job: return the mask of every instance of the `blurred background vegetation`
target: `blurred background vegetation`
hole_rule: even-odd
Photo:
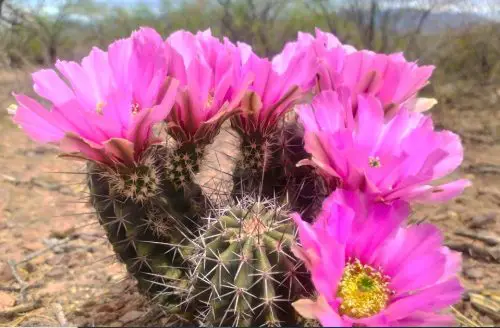
[[[334,33],[344,42],[359,47],[386,53],[404,51],[407,58],[433,64],[438,67],[433,80],[442,82],[464,80],[484,85],[500,80],[500,0],[318,0],[129,0],[0,0],[0,69],[20,69],[33,70],[37,66],[51,66],[57,58],[77,60],[86,55],[92,46],[104,47],[117,38],[124,37],[140,26],[152,26],[165,36],[177,29],[197,30],[211,28],[214,34],[228,36],[232,41],[240,40],[251,44],[260,55],[271,56],[279,51],[285,42],[295,38],[298,30],[313,32],[315,27]]]

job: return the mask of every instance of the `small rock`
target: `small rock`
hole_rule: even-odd
[[[54,283],[49,283],[39,291],[39,295],[55,295],[59,293],[61,293],[67,290],[67,283],[63,282],[52,282]]]
[[[450,210],[449,209],[446,213],[448,217],[448,218],[453,219],[457,219],[459,218],[459,214],[457,212]]]
[[[72,224],[66,223],[64,223],[52,228],[50,233],[50,237],[53,238],[59,239],[63,239],[67,237],[75,232],[75,226]]]
[[[29,273],[33,273],[36,269],[36,267],[33,263],[30,262],[26,263],[21,267]]]
[[[8,264],[7,263],[4,263],[0,264],[0,281],[5,282],[7,282],[13,279],[14,277],[10,268]]]
[[[37,241],[33,241],[29,242],[23,243],[22,247],[27,250],[30,251],[35,251],[40,249],[44,247],[44,246],[41,242]]]
[[[459,218],[459,214],[457,212],[450,210],[449,210],[444,213],[438,214],[432,217],[433,222],[434,221],[451,220],[455,220]]]
[[[94,313],[92,314],[92,318],[94,322],[101,326],[105,325],[106,323],[116,321],[118,317],[117,313],[113,312],[97,312],[99,313]]]
[[[132,322],[138,319],[144,315],[144,312],[138,311],[134,311],[134,310],[128,312],[119,319],[119,321],[125,324],[131,322]]]
[[[112,327],[122,327],[123,325],[123,323],[118,321],[116,321],[111,323],[107,326]]]
[[[62,263],[67,263],[67,261],[68,259],[66,254],[57,254],[53,256],[47,259],[46,259],[45,263],[49,265],[54,266],[58,265]]]
[[[0,309],[1,309],[14,306],[16,302],[16,298],[7,293],[3,292],[0,292]]]
[[[59,278],[65,275],[66,271],[66,270],[60,267],[56,267],[54,268],[48,272],[47,272],[45,276],[51,278]]]
[[[475,267],[471,267],[473,268],[468,268],[464,270],[464,275],[472,279],[479,279],[483,277],[484,276],[484,272],[483,269]]]
[[[493,212],[485,214],[473,216],[469,225],[470,228],[480,228],[485,226],[495,221],[497,214]]]
[[[116,310],[117,309],[109,304],[103,304],[97,307],[96,307],[95,311],[98,312],[112,312]]]
[[[493,319],[488,316],[484,315],[480,317],[479,320],[482,326],[491,326],[493,327],[495,323]]]

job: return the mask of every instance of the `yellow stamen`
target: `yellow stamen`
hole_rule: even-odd
[[[213,107],[212,106],[214,102],[214,92],[215,91],[211,90],[208,95],[205,105],[206,109],[207,108]]]
[[[382,166],[380,159],[378,156],[369,156],[369,163],[370,167],[377,168]]]
[[[343,275],[338,288],[337,294],[342,300],[339,311],[342,314],[354,318],[365,318],[377,314],[386,307],[392,292],[388,287],[388,277],[384,276],[381,272],[367,265],[362,265],[359,260],[355,260],[346,264]]]
[[[133,115],[135,115],[139,112],[140,108],[138,104],[134,103],[133,105],[132,103],[131,110]]]

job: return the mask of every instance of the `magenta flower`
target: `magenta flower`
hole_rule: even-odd
[[[354,96],[352,105],[356,107],[356,94],[372,94],[379,99],[386,111],[396,111],[400,105],[415,97],[418,91],[426,85],[434,69],[434,66],[419,66],[415,63],[406,61],[402,53],[388,54],[380,54],[366,50],[357,50],[352,46],[344,45],[332,34],[316,29],[316,36],[300,33],[296,42],[292,42],[285,47],[288,54],[297,48],[301,49],[311,47],[317,58],[317,71],[318,77],[317,81],[319,90],[337,90],[343,87],[348,88]]]
[[[340,87],[348,87],[354,95],[361,94],[366,94],[373,95],[380,100],[385,110],[389,111],[397,109],[401,103],[402,104],[416,95],[418,91],[426,85],[433,71],[434,66],[424,66],[420,67],[415,63],[407,62],[402,53],[390,54],[391,55],[379,54],[366,50],[362,50],[348,54],[344,57],[343,64],[340,70],[338,67],[338,62],[334,56],[326,56],[324,63],[328,66],[324,69],[320,70],[319,83],[320,90],[326,90],[331,89],[336,90]],[[327,52],[336,52],[334,49]]]
[[[238,43],[241,59],[242,71],[253,75],[254,79],[249,89],[251,92],[247,93],[241,104],[242,114],[235,116],[232,120],[234,126],[243,133],[248,135],[258,131],[262,136],[268,134],[275,126],[279,118],[289,110],[308,93],[315,75],[315,58],[309,49],[302,47],[296,47],[292,45],[285,47],[282,53],[278,55],[271,61],[266,58],[261,58],[254,53],[249,45],[242,43]]]
[[[292,216],[299,228],[299,237],[302,247],[294,247],[294,253],[303,260],[311,273],[312,280],[318,294],[317,300],[302,299],[293,304],[296,310],[304,317],[319,320],[323,326],[345,327],[358,326],[445,326],[453,325],[453,316],[441,313],[443,309],[459,301],[463,290],[457,277],[461,262],[460,253],[451,251],[442,245],[443,239],[438,229],[429,224],[424,224],[402,227],[401,224],[409,213],[408,205],[402,201],[396,201],[391,206],[381,203],[372,203],[357,192],[337,191],[324,201],[322,210],[315,223],[311,225],[302,220],[298,213]]]
[[[382,201],[391,201],[397,199],[424,201],[441,201],[450,199],[459,194],[470,184],[468,180],[459,180],[439,186],[432,186],[428,183],[445,176],[457,168],[463,160],[463,149],[458,135],[448,131],[435,132],[431,117],[415,112],[409,112],[404,106],[390,119],[384,118],[384,110],[379,100],[369,95],[357,97],[358,103],[356,116],[354,116],[348,89],[342,89],[338,92],[325,91],[315,97],[311,105],[303,105],[297,111],[305,129],[305,149],[312,155],[311,159],[302,162],[318,167],[325,176],[337,180],[341,188],[353,190],[359,189]]]
[[[177,81],[165,78],[167,70],[162,38],[153,29],[141,28],[126,39],[118,40],[110,45],[107,53],[94,47],[89,55],[82,60],[81,64],[75,62],[59,61],[55,65],[59,72],[49,69],[43,69],[33,74],[35,92],[50,102],[50,111],[43,107],[39,102],[24,95],[15,95],[19,106],[14,119],[33,140],[44,143],[56,143],[69,156],[110,164],[131,164],[138,160],[145,149],[156,140],[152,134],[152,126],[166,117],[171,109],[177,88]]]
[[[168,118],[170,133],[179,141],[189,141],[193,142],[202,141],[209,142],[215,135],[226,118],[231,115],[240,102],[252,78],[252,74],[242,74],[239,63],[238,49],[226,38],[223,43],[211,35],[210,30],[194,34],[186,31],[178,31],[169,36],[166,42],[169,61],[168,75],[180,80],[180,87],[174,107]]]

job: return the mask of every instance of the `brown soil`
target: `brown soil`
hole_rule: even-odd
[[[136,325],[160,325],[166,322],[160,311],[140,295],[121,264],[117,262],[101,228],[87,202],[82,163],[60,160],[55,149],[33,143],[6,116],[0,117],[0,246],[0,325],[16,326],[103,325],[111,326]],[[474,183],[465,193],[453,201],[445,204],[416,206],[412,220],[419,221],[426,219],[440,226],[443,230],[448,244],[464,253],[461,277],[467,292],[463,301],[452,310],[463,325],[500,325],[500,313],[500,214],[500,110],[496,104],[500,103],[500,86],[461,88],[447,86],[441,90],[436,90],[440,104],[432,111],[438,125],[458,132],[463,137],[466,157],[462,167],[452,178],[467,177]],[[0,107],[5,108],[13,99],[1,98],[9,89],[20,88],[9,76],[0,74]],[[14,273],[8,261],[15,266]],[[24,77],[15,81],[26,81]]]

